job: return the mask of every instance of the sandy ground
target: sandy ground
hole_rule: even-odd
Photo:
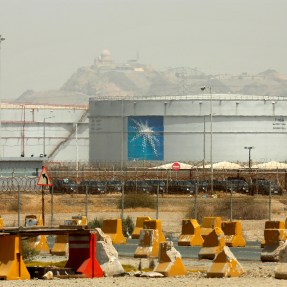
[[[249,262],[251,261],[240,262],[246,272],[241,277],[235,278],[212,279],[206,278],[206,272],[197,272],[206,270],[211,263],[209,260],[198,260],[184,259],[183,261],[188,271],[188,276],[169,278],[149,278],[135,277],[133,273],[122,277],[112,277],[89,279],[66,279],[40,280],[35,279],[28,281],[1,281],[0,286],[66,286],[98,286],[96,287],[119,286],[132,287],[136,286],[145,287],[155,286],[159,287],[178,286],[241,286],[267,286],[271,287],[276,286],[287,286],[287,280],[279,280],[274,278],[274,270],[277,263]],[[181,233],[181,220],[186,217],[187,211],[190,206],[190,198],[181,198],[176,201],[172,200],[168,200],[162,201],[160,207],[158,215],[162,222],[163,229],[166,234],[171,234],[176,237]],[[83,196],[74,196],[56,197],[54,204],[53,225],[62,224],[65,219],[71,219],[72,216],[79,214],[86,214],[85,205]],[[96,197],[89,200],[88,213],[88,219],[100,218],[104,219],[120,217],[122,211],[115,207],[115,200],[112,196],[111,198]],[[264,226],[265,220],[242,220],[243,234],[247,240],[254,241],[261,241],[263,238]],[[5,226],[17,226],[18,220],[17,208],[13,207],[17,198],[6,197],[1,199],[2,204],[1,209],[1,216],[4,220]],[[21,205],[20,226],[24,223],[25,215],[30,214],[41,214],[41,203],[39,195],[34,196],[30,196],[23,197]],[[286,206],[277,201],[273,201],[272,206],[272,220],[286,220]],[[124,217],[129,216],[135,220],[137,216],[145,216],[156,217],[156,211],[147,209],[124,210]],[[51,202],[50,197],[46,195],[46,204],[45,209],[46,225],[51,225]],[[119,259],[123,265],[133,265],[137,267],[139,263],[138,259],[124,257]]]
[[[64,220],[70,219],[77,214],[88,215],[88,220],[99,219],[121,218],[121,209],[117,209],[117,203],[120,198],[119,195],[90,196],[85,203],[85,195],[74,194],[68,195],[54,195],[53,200],[50,195],[46,193],[45,198],[45,222],[47,226],[56,226],[63,224]],[[142,216],[149,216],[156,219],[157,214],[162,223],[163,230],[165,234],[171,234],[175,237],[179,236],[181,232],[181,225],[182,219],[187,218],[187,215],[193,203],[194,199],[187,196],[180,196],[178,197],[163,197],[159,199],[159,205],[158,212],[154,209],[143,208],[131,209],[124,209],[123,214],[124,218],[130,216],[135,223],[137,217]],[[0,214],[4,221],[4,226],[18,226],[18,200],[17,195],[10,195],[0,194]],[[20,225],[24,225],[26,215],[31,214],[42,214],[41,194],[21,194],[20,203],[21,201],[20,212]],[[266,220],[241,220],[243,232],[246,240],[257,241],[263,240],[264,225],[269,216],[266,213]],[[277,198],[272,200],[272,220],[285,220],[287,215],[287,206],[281,202]],[[268,196],[265,200],[265,205],[268,206]],[[287,197],[284,201],[287,202]]]
[[[38,279],[19,281],[1,281],[0,286],[14,287],[15,286],[59,286],[74,287],[89,286],[106,287],[111,286],[134,287],[134,286],[147,287],[153,286],[157,287],[166,286],[164,287],[175,286],[211,286],[215,287],[228,286],[267,286],[271,287],[280,286],[287,286],[287,280],[279,280],[274,278],[274,269],[277,263],[245,262],[241,262],[242,267],[244,268],[245,272],[242,276],[234,278],[206,278],[206,273],[202,271],[208,268],[212,261],[204,260],[198,261],[185,259],[183,262],[188,271],[188,276],[182,276],[163,278],[155,278],[135,277],[133,272],[123,277],[109,277],[89,279],[61,279],[55,278],[51,280],[42,280]],[[138,260],[130,258],[120,258],[121,264],[129,264],[138,266]],[[196,270],[202,270],[200,272],[196,272]]]

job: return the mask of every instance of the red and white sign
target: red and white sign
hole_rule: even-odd
[[[171,167],[172,167],[172,169],[177,171],[180,170],[180,163],[178,162],[174,162]]]
[[[37,185],[42,186],[52,186],[52,183],[49,176],[48,177],[48,172],[46,167],[44,166],[43,165],[42,170],[38,178],[38,182]]]

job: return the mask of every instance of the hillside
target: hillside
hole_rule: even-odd
[[[27,90],[15,101],[20,103],[49,104],[87,105],[90,97],[119,98],[153,96],[178,96],[185,95],[200,94],[200,87],[204,85],[211,85],[213,93],[225,93],[250,95],[273,96],[287,96],[287,75],[282,74],[274,70],[269,69],[258,74],[252,75],[245,73],[237,75],[222,74],[208,75],[194,68],[171,68],[161,71],[157,70],[150,65],[145,65],[138,62],[138,60],[131,60],[124,63],[118,63],[114,62],[110,53],[108,50],[103,50],[102,54],[97,58],[91,66],[79,68],[63,85],[59,90],[43,91]]]

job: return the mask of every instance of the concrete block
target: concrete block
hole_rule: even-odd
[[[202,246],[204,240],[203,239],[201,235],[200,226],[197,221],[198,220],[192,219],[183,219],[182,222],[182,232],[180,236],[179,235],[178,244],[180,246]]]
[[[103,233],[101,229],[97,228],[96,231],[97,242],[96,243],[96,258],[101,267],[103,271],[105,276],[112,276],[122,274],[125,272],[118,258],[118,253],[114,246],[113,245],[111,240],[109,236],[107,236]]]
[[[214,259],[218,253],[222,251],[222,250],[225,245],[224,233],[223,232],[220,228],[215,227],[210,234],[206,236],[202,247],[199,252],[198,257],[200,259]]]
[[[184,275],[188,274],[187,273],[186,269],[183,263],[181,258],[181,254],[173,247],[173,242],[164,242],[160,243],[160,248],[159,252],[158,263],[153,271],[156,272],[163,274],[166,277]]]
[[[244,271],[241,265],[227,246],[224,246],[224,247],[221,252],[218,253],[213,261],[213,263],[210,267],[207,272],[207,277],[220,277],[218,278],[227,277],[235,277],[239,276],[244,273]]]

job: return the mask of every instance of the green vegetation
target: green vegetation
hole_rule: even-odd
[[[31,245],[31,241],[27,239],[26,240],[22,240],[22,256],[24,261],[31,261],[33,258],[39,254],[39,252],[34,249]]]
[[[122,221],[122,230],[124,235],[130,234],[131,235],[133,231],[134,227],[134,224],[131,217],[130,216],[126,216],[128,217],[126,218]]]
[[[103,224],[103,219],[100,219],[97,218],[93,219],[94,220],[88,222],[88,226],[90,229],[101,228],[102,228]]]

